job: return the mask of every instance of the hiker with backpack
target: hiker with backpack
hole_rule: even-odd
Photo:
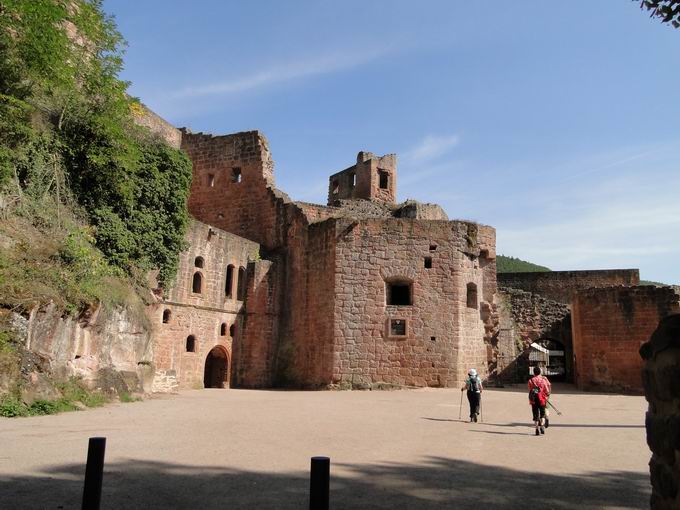
[[[479,415],[481,402],[481,392],[483,391],[482,382],[475,368],[468,370],[468,377],[465,381],[465,383],[461,389],[461,392],[467,390],[467,396],[470,408],[470,422],[477,422],[477,416]]]
[[[546,377],[542,376],[540,367],[534,367],[533,372],[534,376],[528,381],[529,397],[529,401],[532,407],[532,411],[535,428],[535,435],[537,436],[545,433],[546,408],[551,389],[550,383]]]

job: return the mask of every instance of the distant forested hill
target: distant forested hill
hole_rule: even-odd
[[[528,262],[517,258],[500,255],[497,255],[496,264],[497,262],[497,273],[520,272],[543,272],[552,271],[549,268]]]

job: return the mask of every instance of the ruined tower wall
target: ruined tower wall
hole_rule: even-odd
[[[210,350],[217,345],[223,346],[229,355],[230,367],[233,363],[231,326],[236,323],[243,302],[237,298],[238,270],[247,266],[249,259],[255,258],[259,248],[258,244],[193,220],[187,231],[188,250],[180,253],[179,268],[174,286],[166,290],[161,302],[149,308],[150,319],[154,325],[154,361],[156,369],[155,390],[160,391],[172,390],[178,385],[183,388],[202,387],[205,359]],[[225,287],[227,266],[234,265],[231,296],[226,296]],[[195,273],[201,274],[201,292],[192,292]],[[194,352],[187,352],[187,337],[194,335]],[[196,267],[197,257],[201,257],[203,267]],[[163,315],[167,310],[170,314],[165,323]],[[225,324],[225,334],[222,336],[222,324]]]
[[[476,366],[484,373],[486,358],[483,323],[480,317],[480,300],[483,296],[484,277],[476,262],[476,257],[468,257],[464,252],[469,249],[467,237],[468,224],[460,222],[393,220],[338,220],[337,225],[336,270],[335,285],[336,290],[333,383],[373,384],[381,382],[402,385],[429,386],[455,386],[461,382],[467,367]],[[389,283],[411,285],[411,305],[389,305]],[[471,282],[478,290],[474,306],[467,307],[467,286]],[[393,320],[405,322],[405,334],[393,328]],[[431,268],[425,268],[425,258],[431,258]],[[490,241],[493,228],[485,232]]]
[[[634,287],[614,287],[581,291],[575,297],[572,306],[573,349],[576,361],[576,382],[579,389],[634,392],[638,393],[642,391],[641,369],[642,365],[638,352],[642,344],[647,341],[661,319],[669,314],[679,312],[678,297],[669,287],[638,286]]]
[[[348,168],[329,177],[328,206],[337,205],[340,200],[355,199],[362,199],[392,204],[396,203],[396,182],[397,178],[396,155],[392,154],[378,157],[369,152],[359,152],[356,165]]]
[[[619,269],[615,270],[563,271],[536,272],[498,273],[498,286],[519,289],[540,295],[558,302],[569,304],[576,292],[586,289],[614,286],[631,286],[639,284],[639,271],[635,269]]]
[[[199,220],[240,236],[261,243],[267,250],[279,247],[285,241],[279,220],[283,203],[287,197],[274,189],[273,164],[267,141],[257,130],[224,136],[184,133],[182,139],[182,146],[193,162],[193,179],[188,204],[190,213]]]

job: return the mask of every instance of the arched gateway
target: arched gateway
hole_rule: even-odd
[[[228,387],[229,360],[227,351],[221,346],[215,346],[208,354],[206,358],[204,373],[204,388],[223,388]]]

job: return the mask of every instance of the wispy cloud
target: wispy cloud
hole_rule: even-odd
[[[453,148],[458,145],[460,140],[458,134],[449,134],[445,135],[429,135],[424,137],[420,143],[403,154],[402,159],[409,163],[425,163],[436,159],[448,153]]]
[[[386,55],[393,50],[389,47],[380,47],[376,48],[364,48],[332,52],[311,57],[293,59],[287,62],[270,66],[260,71],[235,78],[230,78],[206,84],[189,86],[170,93],[169,96],[175,99],[234,94],[269,87],[282,83],[314,76],[344,71],[360,66]]]

